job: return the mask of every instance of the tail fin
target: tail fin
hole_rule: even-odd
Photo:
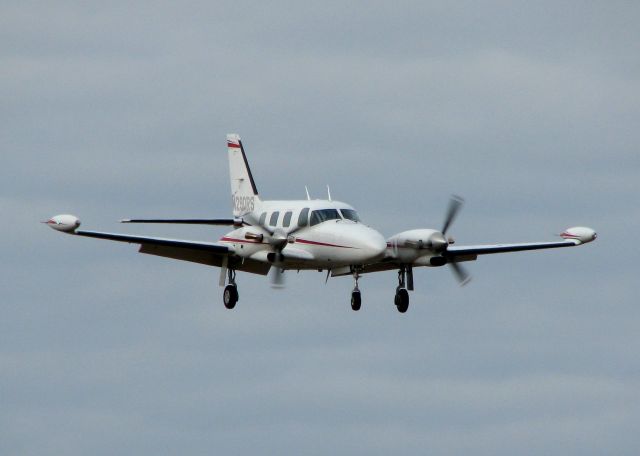
[[[239,135],[235,134],[227,134],[227,141],[232,199],[234,217],[239,217],[253,211],[256,206],[260,203],[258,193]]]

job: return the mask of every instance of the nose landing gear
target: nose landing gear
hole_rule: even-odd
[[[351,307],[353,311],[358,311],[361,307],[361,294],[359,290],[355,290],[353,291],[352,292],[351,303]]]
[[[354,288],[352,292],[351,303],[351,307],[353,311],[358,311],[361,307],[361,295],[360,291],[358,287],[359,274],[356,269],[353,273],[355,283]]]

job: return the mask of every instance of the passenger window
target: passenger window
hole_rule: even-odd
[[[259,225],[263,226],[265,225],[267,213],[265,212],[263,212],[260,217],[259,220]]]
[[[292,215],[292,211],[289,211],[285,213],[283,220],[283,227],[289,227],[290,225]]]
[[[298,226],[301,227],[307,226],[308,222],[309,209],[308,207],[301,210],[298,220]]]
[[[272,213],[270,219],[270,223],[268,223],[272,226],[276,226],[277,224],[278,219],[279,215],[279,211],[277,211]]]

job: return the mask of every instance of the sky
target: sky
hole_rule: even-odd
[[[634,2],[287,2],[68,2],[4,1],[0,6],[0,209],[3,213],[0,324],[0,453],[10,455],[83,454],[326,454],[633,455],[640,445],[640,313],[634,233],[640,224],[640,128],[640,6]],[[363,220],[387,236],[411,228],[441,227],[450,194],[463,195],[466,204],[450,231],[459,244],[554,240],[568,226],[587,225],[598,231],[598,241],[581,248],[487,256],[467,265],[474,279],[461,289],[447,268],[417,269],[409,312],[400,315],[392,303],[397,278],[391,271],[361,278],[362,311],[350,311],[351,278],[329,279],[316,272],[288,273],[286,290],[272,290],[264,277],[238,274],[240,301],[232,312],[223,307],[217,268],[137,254],[134,246],[62,235],[38,223],[57,213],[75,213],[86,228],[211,241],[223,236],[225,228],[122,226],[116,222],[125,217],[227,217],[231,214],[225,134],[240,133],[261,196],[265,199],[305,198],[304,185],[319,199],[330,184],[333,197],[356,206]]]

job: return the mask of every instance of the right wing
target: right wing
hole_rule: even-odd
[[[242,259],[234,255],[234,251],[227,246],[213,243],[195,241],[120,234],[116,233],[76,230],[70,234],[81,236],[130,243],[141,245],[138,252],[142,253],[219,267],[223,265],[224,257],[228,258],[228,264],[237,270],[264,275],[268,273],[270,265],[250,259]]]

